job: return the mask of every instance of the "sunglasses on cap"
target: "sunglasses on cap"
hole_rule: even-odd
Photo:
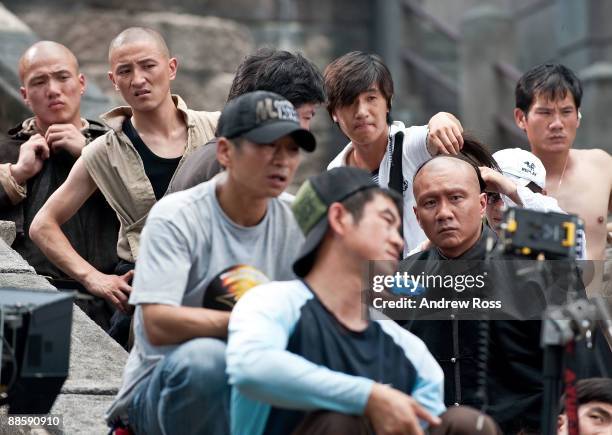
[[[530,183],[525,186],[526,187],[530,190],[535,193],[540,193],[540,195],[543,191],[543,189],[535,183],[531,181]]]

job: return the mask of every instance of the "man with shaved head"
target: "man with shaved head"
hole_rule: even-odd
[[[465,161],[458,158],[437,158],[423,166],[414,178],[414,191],[416,202],[414,212],[421,227],[432,243],[446,258],[455,258],[460,256],[476,244],[483,231],[482,220],[486,210],[486,194],[481,191],[477,172],[473,166]]]
[[[438,156],[422,165],[417,171],[413,181],[415,203],[414,210],[417,220],[432,244],[431,248],[409,257],[402,262],[401,270],[413,273],[438,274],[445,279],[459,271],[465,277],[483,275],[484,286],[468,288],[455,285],[451,288],[431,286],[425,290],[424,297],[442,296],[447,299],[466,298],[471,301],[474,296],[491,301],[501,300],[501,311],[490,310],[475,316],[459,310],[436,313],[439,320],[412,320],[405,326],[423,340],[442,368],[445,375],[445,402],[447,406],[461,404],[479,408],[486,406],[488,412],[500,425],[504,434],[515,434],[521,430],[530,433],[539,429],[542,404],[542,351],[540,347],[540,319],[546,301],[554,303],[555,298],[563,299],[565,284],[553,288],[544,275],[522,275],[515,272],[530,265],[508,258],[502,259],[497,250],[497,235],[488,225],[483,224],[487,203],[485,190],[486,186],[477,167],[458,157],[450,156]],[[577,346],[576,350],[583,374],[592,369],[590,353]],[[556,279],[574,273],[560,264],[552,265],[542,264]],[[584,289],[578,279],[571,288],[584,296]],[[484,325],[488,332],[483,336]]]
[[[30,228],[30,235],[49,259],[68,274],[82,283],[92,294],[106,298],[123,314],[131,311],[128,304],[134,264],[138,256],[140,235],[150,209],[164,195],[175,172],[182,165],[184,156],[213,137],[219,113],[193,111],[189,109],[180,97],[170,93],[170,82],[176,78],[178,61],[169,55],[168,49],[161,35],[152,29],[135,27],[124,30],[111,42],[109,52],[110,71],[109,78],[129,106],[116,108],[101,116],[111,130],[87,147],[73,168],[67,180],[56,192],[39,212]],[[120,226],[117,253],[120,260],[114,274],[103,273],[79,254],[66,238],[60,226],[77,212],[85,200],[97,190],[101,191],[116,213]],[[122,334],[118,340],[123,343],[127,335]]]
[[[483,376],[487,378],[488,406],[487,411],[500,425],[504,434],[516,434],[519,429],[538,426],[541,403],[541,352],[539,346],[539,322],[522,322],[465,320],[461,313],[448,310],[448,320],[413,320],[407,325],[408,329],[423,340],[442,368],[445,375],[445,402],[447,406],[464,405],[482,408],[484,399],[478,388]],[[432,244],[431,248],[407,258],[402,264],[402,270],[442,274],[445,278],[458,264],[464,274],[475,276],[482,274],[483,261],[487,254],[487,239],[498,241],[495,232],[483,222],[487,205],[484,185],[476,167],[460,158],[450,157],[436,157],[420,167],[414,178],[413,187],[415,199],[414,211],[420,225]],[[482,330],[480,322],[488,324],[488,343],[496,343],[494,348],[489,347],[488,366],[478,368],[483,346],[479,340]],[[471,297],[474,291],[459,292],[454,287],[446,290],[446,298]],[[485,282],[489,291],[497,290],[498,283]],[[428,288],[424,295],[431,297],[440,288]],[[487,276],[490,281],[499,275],[489,271]],[[464,260],[454,266],[445,260]],[[522,359],[514,361],[512,355],[525,354]]]
[[[85,77],[80,73],[77,60],[73,53],[63,45],[50,41],[40,41],[28,48],[19,61],[20,90],[22,97],[34,115],[8,131],[8,137],[0,142],[0,219],[15,222],[17,233],[13,246],[40,274],[52,279],[55,285],[62,288],[79,287],[77,283],[48,260],[36,245],[29,238],[28,231],[35,215],[51,195],[66,179],[76,160],[80,157],[82,150],[90,141],[105,133],[105,128],[97,122],[81,118],[80,109],[81,96],[85,89]],[[63,227],[66,238],[80,256],[97,269],[106,273],[112,272],[117,262],[116,247],[118,226],[113,211],[100,193],[88,199],[73,218],[67,221]]]

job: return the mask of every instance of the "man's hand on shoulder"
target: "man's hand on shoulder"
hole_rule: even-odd
[[[52,124],[46,131],[45,138],[50,147],[54,152],[60,149],[64,149],[77,159],[80,155],[82,150],[86,143],[86,139],[80,131],[72,124]]]
[[[128,303],[129,296],[133,288],[129,284],[133,277],[134,271],[130,271],[121,276],[104,274],[94,269],[90,274],[85,277],[83,283],[89,292],[96,296],[101,297],[107,300],[120,311],[128,314],[132,309]]]
[[[439,425],[441,421],[438,417],[432,415],[411,397],[398,390],[382,384],[375,383],[372,388],[366,407],[364,415],[368,418],[372,425],[376,434],[383,435],[408,434],[415,435],[421,435],[424,433],[419,424],[419,418],[434,426]]]
[[[27,141],[20,146],[18,162],[10,167],[11,174],[18,184],[23,184],[38,173],[41,170],[45,160],[49,158],[49,147],[44,137],[39,134],[35,134]]]
[[[461,124],[455,116],[446,112],[439,112],[431,118],[428,124],[429,132],[427,140],[427,149],[431,156],[442,154],[457,154],[461,149],[463,145],[463,129]]]

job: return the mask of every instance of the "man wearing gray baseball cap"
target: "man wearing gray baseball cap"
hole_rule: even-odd
[[[293,278],[292,266],[304,238],[288,206],[277,198],[291,182],[300,160],[300,148],[311,152],[315,147],[315,140],[311,133],[301,128],[293,105],[284,98],[271,92],[257,91],[237,98],[227,104],[219,120],[217,158],[227,170],[207,182],[163,198],[152,209],[144,229],[130,302],[135,305],[135,344],[125,369],[123,386],[108,416],[110,425],[127,424],[136,433],[193,433],[224,434],[228,432],[229,392],[225,372],[225,341],[230,313],[236,300],[253,286],[272,280]]]

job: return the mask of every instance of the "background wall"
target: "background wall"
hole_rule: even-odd
[[[77,3],[66,0],[5,0],[6,14],[15,19],[0,19],[0,121],[4,130],[9,120],[21,119],[27,110],[20,106],[15,63],[22,51],[37,38],[52,39],[64,43],[76,53],[91,85],[84,104],[86,113],[93,116],[121,101],[107,79],[107,47],[111,39],[126,26],[139,25],[153,26],[164,34],[173,53],[179,60],[179,73],[173,87],[195,109],[217,110],[222,108],[236,67],[246,54],[263,45],[301,52],[323,69],[334,58],[351,50],[373,51],[381,54],[392,71],[396,86],[394,117],[410,123],[424,124],[437,111],[445,110],[458,114],[466,129],[496,149],[509,146],[526,146],[526,138],[514,125],[512,117],[514,84],[522,72],[538,63],[552,61],[565,63],[581,75],[585,84],[584,116],[577,140],[576,147],[601,147],[612,151],[608,138],[612,132],[601,112],[612,105],[612,67],[608,63],[612,57],[612,28],[606,24],[606,17],[612,16],[612,3],[605,0],[574,1],[570,0],[453,0],[214,0],[139,1],[135,0],[87,0]],[[315,119],[314,130],[321,145],[314,156],[307,156],[297,179],[298,184],[309,173],[320,171],[346,142],[322,108]]]

